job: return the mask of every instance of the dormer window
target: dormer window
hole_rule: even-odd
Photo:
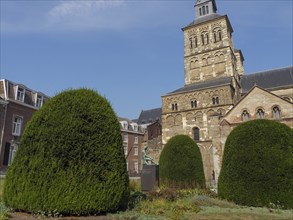
[[[134,131],[138,131],[138,126],[137,125],[133,125],[133,129]]]
[[[19,101],[24,102],[25,90],[22,88],[18,87],[17,89],[17,93],[16,100]]]
[[[41,96],[37,95],[36,102],[35,103],[35,107],[39,108],[42,107],[43,103],[43,96]]]

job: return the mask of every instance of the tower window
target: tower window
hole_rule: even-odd
[[[215,30],[214,31],[214,42],[218,42],[222,40],[221,30],[219,29]]]
[[[256,113],[256,118],[259,119],[263,119],[264,117],[264,111],[262,109],[258,109]]]
[[[206,14],[209,14],[209,8],[210,7],[206,6]]]
[[[171,108],[172,106],[172,111],[177,111],[178,109],[177,103],[172,103],[172,104]]]
[[[197,101],[196,100],[192,100],[191,103],[191,108],[196,108],[197,106]]]
[[[190,40],[190,48],[193,48],[193,42],[192,38],[188,39]]]
[[[219,97],[213,97],[212,100],[212,104],[215,105],[219,104]]]
[[[245,109],[242,113],[242,121],[248,121],[249,119],[249,114]]]
[[[195,47],[199,46],[198,45],[197,37],[194,37],[195,43]]]
[[[194,139],[195,141],[199,141],[200,139],[200,129],[198,127],[194,127],[193,129],[193,133]]]
[[[201,17],[202,14],[202,10],[203,9],[199,8],[199,13]]]
[[[277,106],[273,108],[272,114],[274,119],[280,119],[280,116],[281,112],[279,108],[279,106],[278,108]]]
[[[207,14],[206,13],[205,6],[203,6],[202,9],[203,15]]]

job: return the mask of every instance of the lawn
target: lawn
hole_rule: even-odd
[[[179,191],[167,189],[149,193],[146,198],[139,190],[136,193],[132,192],[132,199],[128,210],[114,214],[108,214],[107,216],[75,217],[57,218],[67,220],[71,219],[80,220],[84,219],[103,220],[117,219],[122,220],[192,220],[196,219],[203,220],[230,220],[234,219],[241,220],[293,220],[293,210],[284,210],[279,207],[266,208],[262,207],[254,207],[240,206],[228,201],[222,200],[207,191],[199,190],[183,190]],[[15,219],[34,219],[31,215],[24,213],[11,213],[4,205],[2,201],[2,192],[4,181],[4,179],[0,179],[0,220],[7,220],[10,214]],[[39,218],[44,218],[44,216],[36,216]]]

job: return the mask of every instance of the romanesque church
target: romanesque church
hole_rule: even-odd
[[[243,66],[244,57],[240,49],[234,48],[232,37],[233,29],[227,15],[217,15],[217,8],[215,0],[197,0],[195,4],[195,20],[182,29],[184,36],[184,73],[185,85],[162,96],[162,142],[163,146],[172,136],[179,134],[186,134],[193,138],[199,147],[202,155],[207,186],[216,186],[218,177],[220,172],[225,142],[229,134],[234,127],[245,121],[264,118],[279,121],[293,127],[293,66],[250,74],[245,74]]]

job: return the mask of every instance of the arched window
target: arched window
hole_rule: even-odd
[[[263,119],[264,117],[264,111],[261,109],[257,109],[256,116],[257,119]]]
[[[198,46],[198,42],[197,37],[194,37],[195,45],[196,48]]]
[[[273,109],[272,114],[274,119],[280,119],[281,115],[281,111],[280,111],[279,107],[275,106]]]
[[[202,10],[203,9],[199,8],[199,13],[201,17],[202,14]]]
[[[242,112],[242,121],[248,121],[250,117],[248,112],[245,110]]]
[[[197,101],[196,100],[192,100],[191,103],[191,108],[196,108],[197,106]]]
[[[213,33],[214,33],[214,41],[215,43],[221,41],[222,39],[221,30],[219,29],[215,29]]]
[[[200,139],[200,129],[198,127],[194,127],[193,129],[193,133],[194,139],[195,141],[199,141]]]
[[[202,45],[206,44],[205,43],[204,34],[201,35]]]
[[[206,14],[209,14],[209,9],[207,5],[206,8]]]
[[[193,42],[192,38],[188,39],[190,40],[190,48],[193,48]]]
[[[205,6],[203,6],[202,9],[203,15],[207,14],[206,13]]]

